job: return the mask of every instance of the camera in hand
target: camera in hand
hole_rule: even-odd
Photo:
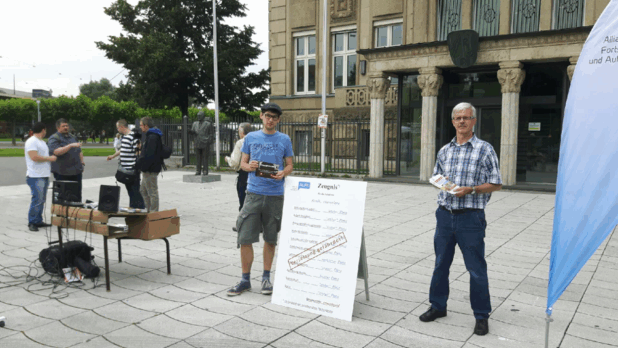
[[[256,176],[258,176],[266,178],[272,178],[272,176],[277,174],[279,166],[280,165],[271,163],[258,161],[258,167],[256,170]]]

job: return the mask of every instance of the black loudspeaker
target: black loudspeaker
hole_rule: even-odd
[[[120,186],[113,186],[101,185],[100,190],[98,208],[99,211],[108,212],[116,212],[119,210]]]
[[[75,181],[68,181],[58,180],[53,182],[52,199],[53,204],[61,204],[61,205],[69,203],[79,202],[80,200],[78,197],[80,196],[79,189],[79,183]]]

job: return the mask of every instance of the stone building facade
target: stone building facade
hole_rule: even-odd
[[[498,154],[504,183],[508,186],[518,183],[555,183],[556,179],[562,120],[566,99],[577,60],[589,32],[609,0],[327,0],[327,38],[322,37],[323,0],[269,0],[270,16],[270,37],[271,99],[285,110],[284,121],[315,121],[320,113],[322,92],[326,94],[329,122],[354,118],[369,119],[369,177],[384,177],[384,167],[395,168],[388,173],[427,181],[431,175],[437,150],[453,138],[455,133],[450,120],[452,107],[463,100],[477,106],[476,134],[493,145]],[[450,32],[471,29],[480,34],[476,62],[468,68],[456,67],[450,56],[446,38]],[[327,91],[321,91],[323,64],[327,71]],[[322,42],[327,39],[327,63],[322,60]]]

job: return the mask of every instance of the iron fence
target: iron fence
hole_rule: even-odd
[[[356,121],[341,121],[329,123],[326,133],[325,172],[335,173],[368,174],[368,169],[370,142],[370,123],[367,119]],[[280,122],[277,127],[278,131],[288,135],[292,142],[294,154],[294,171],[321,172],[321,130],[315,122]],[[396,170],[397,140],[397,120],[386,120],[384,131],[384,175],[394,175]],[[174,156],[182,156],[182,120],[174,119],[170,120],[155,120],[155,124],[163,133],[165,143],[172,146]],[[223,158],[230,155],[234,148],[235,143],[239,139],[238,128],[241,122],[231,121],[219,125],[221,167],[229,167]],[[189,164],[195,164],[194,135],[189,134]],[[214,141],[210,150],[209,165],[216,166],[216,151]],[[253,131],[262,129],[262,123],[251,123]],[[188,125],[189,129],[195,120],[189,120]]]

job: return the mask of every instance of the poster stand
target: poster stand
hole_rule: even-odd
[[[365,292],[366,296],[366,300],[369,301],[370,299],[368,283],[368,275],[367,258],[365,245],[364,230],[364,226],[362,232],[361,246],[359,260],[357,279],[364,279]]]

